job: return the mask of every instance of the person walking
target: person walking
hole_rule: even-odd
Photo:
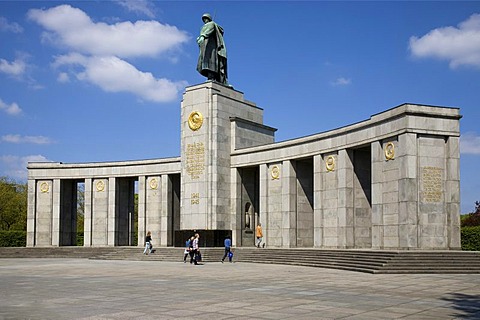
[[[185,244],[184,259],[183,259],[185,264],[186,262],[187,256],[189,256],[192,250],[193,240],[194,240],[194,236],[191,236],[193,237],[187,239]]]
[[[145,248],[143,254],[148,255],[150,252],[151,254],[151,244],[152,240],[151,235],[151,231],[148,231],[145,238]]]
[[[190,257],[190,264],[194,263],[192,264],[198,265],[198,255],[200,254],[199,247],[199,239],[200,237],[198,233],[196,233],[194,238],[192,242],[192,249]]]
[[[223,257],[221,260],[222,264],[227,256],[228,256],[229,260],[229,262],[232,262],[232,259],[233,255],[231,255],[231,241],[230,236],[226,236],[225,240],[224,241],[225,252]]]
[[[263,231],[261,226],[261,222],[260,224],[259,222],[256,228],[256,244],[257,248],[260,248],[260,245],[263,239]]]

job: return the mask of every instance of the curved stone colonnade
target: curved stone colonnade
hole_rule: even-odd
[[[181,246],[193,230],[201,232],[205,246],[220,246],[225,235],[231,235],[236,246],[253,246],[255,240],[254,227],[260,222],[264,232],[264,242],[270,247],[360,248],[383,249],[460,249],[459,189],[459,109],[410,104],[405,104],[372,116],[367,120],[341,128],[305,137],[274,143],[274,128],[263,125],[263,110],[244,98],[242,93],[211,81],[187,88],[181,104],[181,157],[154,160],[76,164],[50,163],[29,163],[29,193],[27,246],[58,246],[74,244],[76,202],[75,189],[78,182],[85,183],[84,246],[120,246],[133,244],[133,193],[138,192],[138,244],[142,245],[145,232],[151,230],[158,246]]]

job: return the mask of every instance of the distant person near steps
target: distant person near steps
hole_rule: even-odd
[[[226,236],[225,240],[224,241],[225,252],[223,257],[221,260],[222,264],[227,256],[228,256],[229,260],[229,262],[232,262],[232,259],[233,255],[231,255],[231,247],[232,243],[230,237],[231,236]]]
[[[259,222],[256,228],[256,244],[257,248],[260,248],[261,243],[263,239],[263,231],[261,226],[261,222],[260,224]],[[265,245],[266,244],[263,244],[263,248]]]
[[[192,250],[190,256],[190,264],[194,263],[192,264],[198,265],[198,255],[200,254],[199,249],[199,237],[200,237],[198,233],[196,233],[193,241],[192,242]]]
[[[151,235],[151,231],[148,231],[145,238],[145,248],[143,254],[149,255],[147,254],[151,253],[151,250],[152,246],[151,245],[152,240]]]
[[[194,236],[190,237],[192,238],[187,239],[186,243],[185,244],[184,259],[183,259],[185,264],[186,262],[187,256],[189,256],[192,250],[193,246],[193,244]]]

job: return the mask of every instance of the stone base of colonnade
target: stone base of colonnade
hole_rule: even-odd
[[[401,251],[377,250],[295,249],[247,248],[233,248],[234,254],[233,263],[254,263],[277,264],[336,269],[376,274],[385,273],[401,274],[406,273],[424,273],[441,274],[453,273],[457,274],[480,273],[480,252],[458,251]],[[159,262],[166,261],[183,263],[184,247],[157,248],[155,253],[144,256],[142,247],[104,247],[98,248],[76,247],[41,247],[23,248],[0,248],[0,258],[82,258],[108,260],[126,260]],[[221,247],[201,248],[203,259],[203,265],[207,266],[211,263],[219,263],[225,250]]]

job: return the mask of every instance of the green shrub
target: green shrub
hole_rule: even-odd
[[[480,226],[476,226],[472,227],[462,227],[461,230],[461,244],[462,250],[469,251],[480,251]]]
[[[0,231],[0,247],[25,247],[26,245],[26,231]]]

